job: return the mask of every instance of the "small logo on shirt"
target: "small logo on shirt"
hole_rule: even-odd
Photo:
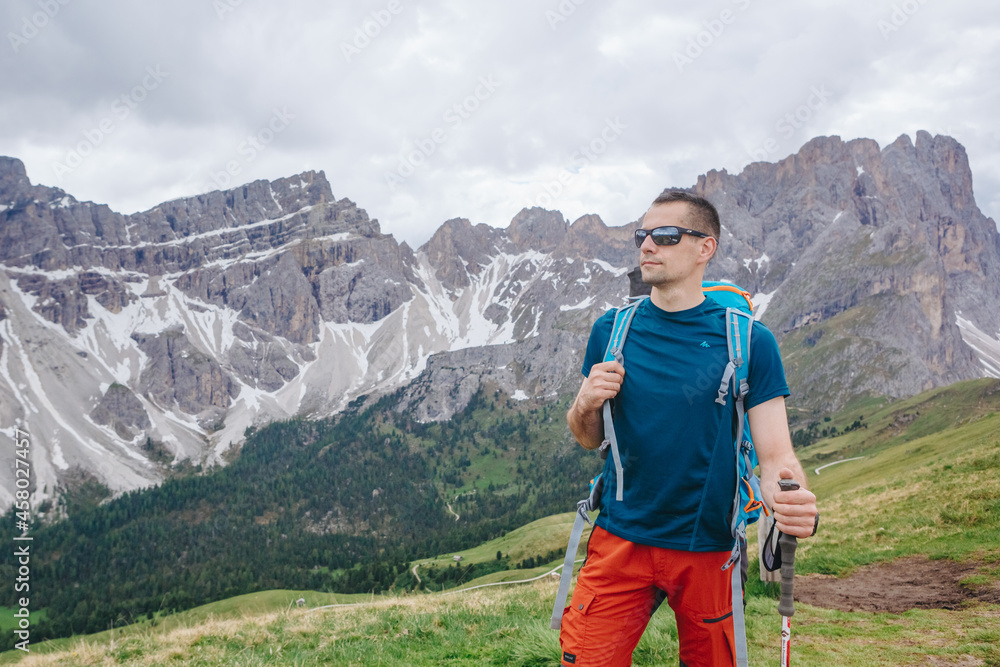
[[[704,342],[700,343],[700,347],[704,348],[708,348],[711,346],[706,342],[708,341],[702,341]]]

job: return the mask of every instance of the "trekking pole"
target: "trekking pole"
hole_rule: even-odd
[[[781,638],[781,667],[789,667],[790,663],[791,635],[791,627],[790,620],[794,613],[794,601],[793,597],[794,579],[794,560],[797,543],[796,537],[782,533],[778,538],[781,554],[781,594],[778,606],[778,610],[782,617]],[[782,491],[791,491],[799,489],[800,485],[792,479],[779,479],[779,486]]]

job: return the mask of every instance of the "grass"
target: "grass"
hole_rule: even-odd
[[[416,566],[418,574],[430,568],[445,568],[453,565],[455,556],[461,556],[460,565],[465,566],[476,563],[488,563],[495,560],[498,550],[508,563],[515,564],[529,557],[536,558],[555,551],[559,554],[556,559],[545,562],[537,562],[534,568],[502,570],[459,583],[453,590],[467,589],[485,584],[494,584],[500,582],[517,582],[541,576],[562,564],[566,547],[576,513],[571,512],[542,518],[512,531],[503,536],[466,550],[445,554],[413,562],[410,567]],[[585,547],[592,526],[586,525],[581,538],[581,545],[577,558],[585,556]]]
[[[0,632],[6,633],[12,631],[18,627],[19,621],[14,615],[18,610],[18,608],[4,607],[0,606]],[[32,624],[36,623],[46,618],[46,610],[39,610],[37,611],[30,611],[29,620]]]
[[[467,665],[558,666],[558,633],[547,626],[556,582],[544,580],[527,586],[481,590],[454,596],[414,596],[380,600],[356,606],[315,611],[293,608],[229,618],[214,618],[169,629],[79,639],[59,652],[49,653],[40,645],[18,663],[24,667],[114,665],[144,666],[182,664],[196,667],[223,664],[247,666],[282,665],[405,665],[462,666]],[[1000,664],[1000,608],[975,607],[956,611],[915,611],[902,614],[843,613],[798,605],[793,625],[795,662],[799,665],[836,665],[843,667],[926,665],[932,655],[942,664]],[[750,598],[747,627],[752,665],[774,665],[779,652],[779,620],[773,600],[765,597]],[[654,616],[634,655],[635,666],[677,664],[676,626],[666,606]]]
[[[570,512],[540,519],[507,533],[503,536],[469,549],[440,555],[433,558],[417,561],[421,567],[444,567],[452,564],[454,555],[462,556],[462,564],[485,562],[495,560],[498,551],[512,562],[516,563],[528,557],[532,557],[548,553],[552,550],[565,550],[574,520],[575,514]],[[584,545],[591,527],[587,526],[580,543]],[[532,570],[520,570],[516,573],[530,572]]]
[[[889,448],[854,466],[850,463],[823,472],[829,478],[816,480],[814,487],[820,496],[828,498],[824,503],[824,536],[804,546],[803,563],[808,570],[841,573],[843,568],[829,566],[834,562],[857,565],[912,553],[920,553],[933,557],[961,558],[978,551],[996,549],[1000,542],[1000,485],[997,438],[1000,431],[1000,414],[954,431],[960,439],[951,444],[946,437],[931,436]],[[848,492],[823,493],[828,489],[846,484],[849,480],[857,486]],[[826,552],[821,561],[811,562],[811,551]],[[900,460],[914,464],[910,470],[900,470]],[[957,452],[944,454],[950,444]]]
[[[296,600],[305,599],[304,608],[312,608],[324,605],[367,602],[373,600],[372,595],[362,594],[345,595],[312,591],[270,590],[235,597],[211,603],[179,613],[156,617],[152,620],[144,619],[121,628],[88,635],[86,640],[96,642],[106,642],[127,637],[168,633],[178,629],[196,627],[202,624],[242,618],[255,615],[277,613],[296,608]],[[38,645],[44,651],[68,651],[81,642],[80,636],[46,641]],[[0,664],[8,664],[24,653],[16,650],[0,654]],[[3,615],[5,620],[14,617],[8,615],[9,609]],[[37,614],[32,613],[33,621],[37,619]],[[36,646],[32,646],[32,651],[40,650]]]
[[[802,543],[797,561],[798,571],[844,575],[859,566],[915,553],[937,558],[984,560],[1000,552],[1000,416],[1000,382],[987,380],[959,384],[949,391],[938,390],[889,407],[867,418],[870,426],[809,448],[800,457],[808,473],[808,484],[820,499],[822,530],[816,537]],[[826,462],[856,456],[866,458],[827,468],[817,476],[813,469]]]
[[[157,626],[144,621],[119,631],[38,644],[29,656],[15,650],[0,656],[0,663],[28,665],[382,665],[496,665],[539,666],[559,664],[558,633],[547,628],[557,581],[545,576],[534,583],[440,595],[419,594],[377,598],[290,591],[272,591],[223,601],[160,620]],[[974,561],[981,567],[961,583],[968,589],[1000,586],[1000,380],[966,382],[890,405],[871,399],[830,418],[839,430],[856,420],[862,407],[867,427],[816,444],[799,452],[823,516],[819,535],[800,542],[796,562],[798,573],[846,574],[864,565],[911,555]],[[876,666],[935,665],[1000,665],[1000,606],[975,603],[956,610],[915,610],[900,614],[840,612],[798,604],[792,628],[796,665]],[[568,513],[539,520],[479,546],[459,552],[465,563],[493,561],[498,551],[512,562],[564,548],[574,514]],[[748,589],[747,627],[752,665],[773,665],[778,655],[778,618],[772,589],[756,583]],[[676,625],[665,606],[654,617],[634,655],[636,665],[677,664]],[[465,585],[541,575],[557,562],[533,569],[497,572]],[[312,611],[293,606],[300,595],[310,608],[353,601],[357,605]],[[451,565],[453,553],[420,561],[420,567]],[[856,456],[863,458],[814,472],[822,464]]]

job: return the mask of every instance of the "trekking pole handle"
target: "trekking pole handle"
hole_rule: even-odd
[[[782,616],[791,617],[794,613],[794,601],[793,597],[794,579],[794,559],[797,546],[797,540],[795,536],[781,533],[778,540],[780,546],[782,563],[781,568],[781,594],[778,606],[778,611]],[[779,485],[782,491],[791,491],[799,489],[800,485],[792,479],[779,479]]]

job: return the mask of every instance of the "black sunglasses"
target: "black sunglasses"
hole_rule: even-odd
[[[711,235],[690,229],[684,229],[673,226],[663,226],[651,230],[639,229],[635,230],[635,241],[636,247],[640,247],[647,236],[651,236],[654,243],[661,246],[678,244],[683,234],[687,234],[698,237],[706,238]]]

